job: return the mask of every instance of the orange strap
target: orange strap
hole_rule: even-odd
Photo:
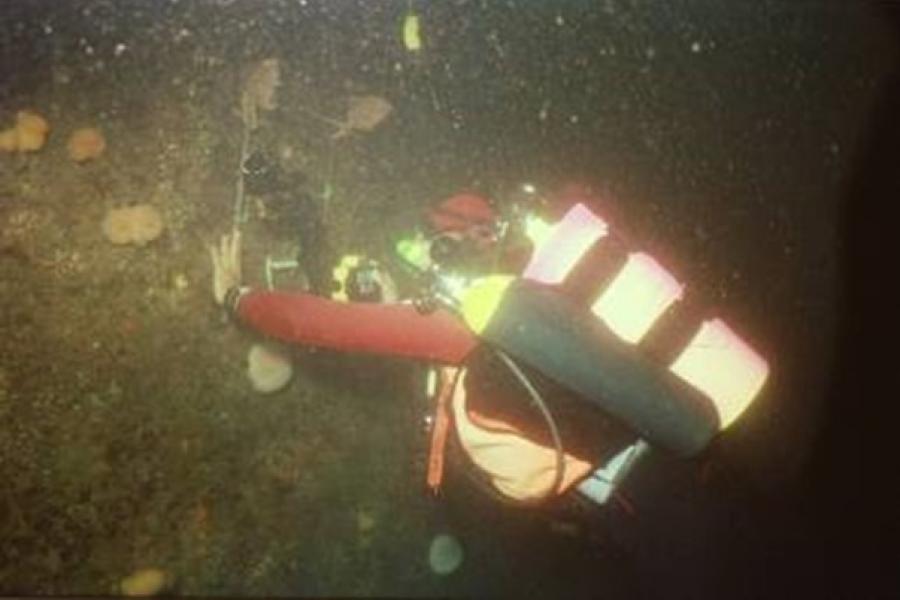
[[[450,416],[449,405],[458,369],[450,367],[440,369],[440,388],[437,395],[435,415],[433,424],[427,474],[427,484],[433,493],[437,494],[442,481],[444,462],[444,453],[449,427]]]

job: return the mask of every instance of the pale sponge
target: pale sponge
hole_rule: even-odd
[[[107,213],[102,223],[102,229],[104,234],[109,241],[117,245],[132,244],[143,245],[159,237],[164,228],[163,218],[156,208],[148,204],[140,204],[134,206],[110,209]]]
[[[259,344],[254,344],[248,354],[248,376],[255,391],[262,393],[273,393],[285,387],[291,379],[293,372],[292,364],[289,356],[279,349],[271,345]]]
[[[33,152],[39,150],[44,146],[50,127],[47,121],[40,115],[31,111],[19,111],[16,116],[16,122],[14,126],[0,132],[0,151],[11,152]]]
[[[95,159],[102,155],[106,147],[106,141],[104,136],[98,129],[91,127],[76,129],[69,138],[67,146],[68,154],[73,161],[80,163]]]

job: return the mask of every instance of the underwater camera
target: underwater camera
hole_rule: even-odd
[[[330,279],[331,285],[330,295],[332,299],[344,302],[366,302],[370,303],[391,302],[396,300],[396,292],[389,274],[385,272],[377,261],[360,255],[351,254],[344,256],[332,270]]]

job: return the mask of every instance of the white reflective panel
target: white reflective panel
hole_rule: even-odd
[[[525,231],[526,235],[534,245],[536,249],[541,247],[549,237],[553,230],[553,226],[538,217],[531,215],[527,215],[525,223]]]
[[[760,391],[767,378],[769,371],[768,363],[734,333],[722,320],[716,319],[702,323],[698,332],[669,369],[675,374],[707,395],[713,402],[718,412],[722,430],[739,417]]]
[[[529,263],[523,273],[523,277],[548,284],[557,284],[562,282],[578,261],[596,240],[607,235],[608,227],[606,223],[583,205],[577,204],[571,208],[561,220],[548,232],[535,230],[535,234],[545,239],[537,245]]]
[[[626,263],[604,291],[591,307],[592,312],[601,319],[623,340],[635,344],[639,342],[668,307],[683,296],[683,286],[651,256],[643,253],[629,254]]]

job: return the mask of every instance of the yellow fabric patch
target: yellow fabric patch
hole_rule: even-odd
[[[461,312],[466,323],[471,330],[476,333],[481,333],[486,327],[491,318],[494,314],[506,290],[515,278],[511,276],[501,275],[494,275],[478,280],[463,292],[461,300]]]

